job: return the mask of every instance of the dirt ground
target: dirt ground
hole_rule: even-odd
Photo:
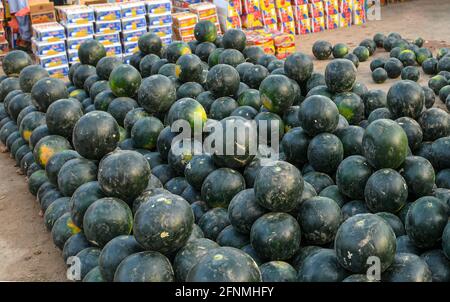
[[[17,174],[14,160],[10,159],[8,153],[0,153],[0,257],[1,261],[0,270],[0,281],[65,281],[65,268],[60,251],[55,248],[52,242],[51,235],[44,227],[42,218],[39,214],[40,209],[35,199],[28,191],[24,176]],[[343,29],[339,29],[297,37],[297,47],[299,51],[311,54],[311,48],[314,41],[321,39],[326,40],[334,44],[340,42],[346,43],[353,48],[358,45],[361,40],[372,37],[377,32],[388,33],[394,31],[401,33],[406,39],[414,39],[419,36],[423,37],[426,41],[426,46],[434,49],[445,46],[450,47],[450,0],[416,0],[382,7],[382,21],[371,21],[366,24]],[[361,63],[358,72],[358,80],[363,82],[371,89],[382,89],[387,91],[395,80],[389,80],[382,84],[374,84],[371,78],[369,66],[370,61]],[[328,61],[315,61],[315,70],[323,72]],[[374,57],[388,57],[390,54],[378,49]],[[422,74],[420,85],[426,85],[429,77]]]

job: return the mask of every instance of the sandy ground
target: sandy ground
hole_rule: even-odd
[[[31,281],[65,281],[65,266],[61,257],[61,253],[53,245],[50,233],[45,230],[38,205],[33,196],[28,191],[25,177],[16,173],[15,162],[10,158],[8,153],[0,153],[0,260],[0,280]],[[311,54],[311,45],[318,39],[326,40],[334,44],[342,41],[352,47],[357,46],[363,39],[372,37],[377,32],[388,33],[394,31],[401,33],[406,39],[414,39],[419,36],[426,38],[426,46],[434,49],[445,46],[450,46],[450,28],[449,24],[450,10],[450,0],[422,0],[390,5],[382,9],[382,20],[369,22],[363,25],[297,37],[297,43],[299,51]],[[395,80],[389,80],[383,84],[374,84],[371,78],[369,66],[370,61],[361,63],[358,72],[358,80],[363,82],[371,89],[382,89],[387,91]],[[323,72],[328,61],[315,61],[315,70]],[[375,57],[388,57],[389,54],[380,49],[376,52]],[[422,74],[420,85],[426,85],[429,77]]]

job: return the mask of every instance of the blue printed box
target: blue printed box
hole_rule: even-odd
[[[122,33],[123,41],[126,42],[134,42],[138,41],[139,37],[146,33],[147,31],[147,29],[145,28],[141,28],[143,29],[124,31]]]
[[[104,44],[103,42],[108,42],[109,44],[120,43],[120,34],[118,33],[113,33],[109,34],[96,34],[94,39]]]
[[[93,38],[93,35],[91,35],[87,37],[77,38],[71,38],[67,39],[67,49],[70,50],[78,50],[79,46],[85,41]]]
[[[71,25],[65,25],[67,37],[70,38],[86,38],[91,37],[94,33],[94,28],[92,24],[85,24],[81,25],[73,24]]]
[[[38,56],[54,55],[66,51],[65,43],[64,40],[53,42],[47,42],[37,41],[33,39],[32,41],[32,45],[33,53]]]
[[[144,15],[146,14],[146,10],[145,3],[143,2],[132,2],[128,3],[123,3],[120,5],[122,18],[134,17]]]
[[[135,30],[140,28],[144,28],[148,25],[147,24],[145,16],[140,16],[142,17],[126,18],[122,19],[122,29],[125,30]]]
[[[38,41],[47,41],[52,42],[61,41],[65,40],[66,36],[64,27],[59,24],[60,23],[53,22],[51,23],[46,23],[36,24],[32,26],[33,34],[34,38]]]
[[[129,54],[134,53],[138,51],[139,51],[138,44],[137,42],[127,42],[125,43],[124,44],[124,54]]]
[[[171,43],[172,41],[172,36],[170,35],[166,35],[168,36],[161,37],[161,40],[163,45],[167,45]]]
[[[172,15],[169,13],[165,14],[155,15],[148,15],[148,21],[149,19],[148,25],[151,26],[155,26],[168,25],[172,24]]]
[[[95,23],[95,30],[96,34],[103,34],[112,33],[116,33],[121,31],[121,22],[120,20],[116,20],[114,21],[99,21]]]
[[[39,61],[41,66],[45,68],[55,67],[57,66],[64,65],[68,64],[68,61],[66,53],[64,53],[66,52],[55,55],[47,56],[43,56],[39,57]]]
[[[93,5],[95,14],[96,21],[107,21],[120,20],[121,18],[121,9],[119,5],[111,4],[100,4],[96,5]]]
[[[57,67],[46,68],[47,72],[48,72],[50,77],[55,78],[64,78],[68,76],[69,71],[69,67],[66,63],[66,65],[56,66]]]
[[[78,51],[76,50],[69,50],[68,53],[68,60],[69,64],[72,64],[80,62],[78,55]]]
[[[95,19],[94,15],[94,11],[91,7],[76,5],[71,5],[69,6],[63,6],[58,8],[59,16],[61,22],[65,24],[81,24],[92,23]]]
[[[122,53],[122,45],[119,43],[114,43],[116,44],[104,45],[104,46],[106,50],[107,56],[114,56],[121,55]]]
[[[172,6],[172,4],[170,0],[158,0],[160,1],[156,1],[146,2],[147,12],[149,14],[162,14],[167,12],[171,12]]]
[[[149,32],[155,33],[159,36],[161,37],[169,35],[172,35],[172,26],[170,25],[165,25],[163,26],[153,26],[149,27]]]

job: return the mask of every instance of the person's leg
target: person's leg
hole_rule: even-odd
[[[26,16],[16,16],[17,19],[19,24],[19,33],[22,40],[29,42],[31,41],[31,28],[30,19],[28,15],[24,15]]]

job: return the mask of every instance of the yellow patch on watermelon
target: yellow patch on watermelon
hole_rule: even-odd
[[[262,103],[264,107],[270,111],[274,110],[273,109],[273,106],[271,101],[267,96],[263,95],[261,95]]]
[[[22,135],[23,135],[24,140],[28,142],[29,142],[30,136],[31,138],[32,131],[28,130],[24,130]]]
[[[69,219],[67,223],[67,225],[71,231],[73,233],[71,234],[76,234],[80,232],[81,230],[80,228],[73,223],[72,219]]]
[[[175,68],[175,74],[177,78],[178,78],[181,72],[181,67],[178,65],[176,65]]]
[[[47,161],[48,163],[49,158],[55,153],[53,149],[51,147],[44,145],[40,147],[39,154],[39,159],[45,168]]]
[[[189,47],[183,47],[181,50],[181,55],[190,54],[192,53]]]

